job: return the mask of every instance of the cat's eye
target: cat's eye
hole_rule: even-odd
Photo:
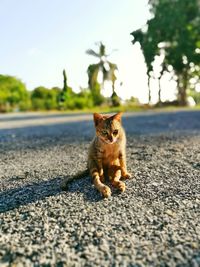
[[[118,130],[114,130],[113,132],[113,136],[114,134],[115,136],[118,134]]]
[[[104,135],[108,135],[108,132],[106,131],[102,131],[103,136]]]

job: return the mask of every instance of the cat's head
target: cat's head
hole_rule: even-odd
[[[121,112],[111,116],[107,115],[103,115],[96,113],[93,114],[94,118],[94,122],[96,130],[96,134],[100,139],[106,143],[111,144],[115,143],[119,138],[120,136],[121,128],[122,130],[121,119],[122,114]]]

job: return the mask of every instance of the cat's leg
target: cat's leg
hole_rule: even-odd
[[[107,197],[111,196],[111,191],[109,187],[102,182],[100,176],[99,169],[95,161],[91,160],[90,159],[89,166],[90,174],[91,174],[93,181],[94,185],[99,192],[105,197]]]
[[[117,188],[122,192],[124,192],[126,187],[125,183],[121,181],[120,182],[121,174],[121,167],[118,165],[111,165],[109,171],[109,175],[112,185]]]
[[[100,179],[103,184],[105,181],[104,173],[103,168],[102,160],[100,158],[98,161],[97,159],[97,163],[99,172]]]
[[[124,153],[120,153],[119,158],[119,160],[121,168],[121,173],[123,178],[125,179],[129,179],[131,176],[131,174],[127,172],[126,161],[126,154]]]

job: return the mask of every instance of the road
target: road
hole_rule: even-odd
[[[0,266],[78,266],[114,266],[132,267],[147,266],[200,266],[200,111],[180,111],[176,112],[126,113],[123,117],[123,124],[127,134],[127,163],[129,171],[133,174],[133,178],[126,182],[127,190],[121,194],[112,189],[113,193],[110,199],[103,199],[91,183],[89,176],[71,184],[68,192],[61,192],[60,183],[66,175],[71,175],[85,168],[88,146],[94,134],[94,129],[91,114],[60,115],[56,114],[47,115],[42,114],[0,115]]]

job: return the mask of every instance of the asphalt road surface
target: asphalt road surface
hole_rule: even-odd
[[[87,150],[94,133],[94,129],[91,114],[62,115],[56,114],[46,115],[40,114],[0,115],[0,266],[13,266],[17,267],[26,266],[64,266],[68,267],[77,266],[128,267],[141,266],[180,266],[200,266],[200,111],[178,111],[180,112],[124,114],[123,124],[127,133],[127,161],[128,169],[134,176],[126,182],[127,189],[122,195],[112,188],[113,194],[109,199],[103,199],[93,186],[89,177],[73,182],[66,193],[60,190],[60,183],[66,175],[71,175],[85,168],[86,164]]]

